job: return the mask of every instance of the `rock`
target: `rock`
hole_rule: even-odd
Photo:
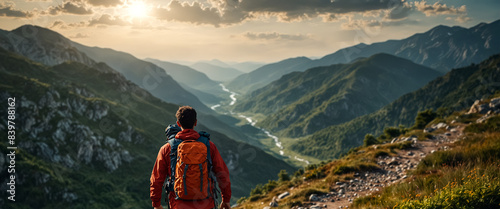
[[[395,138],[391,140],[391,143],[395,143],[398,139],[399,138]]]
[[[279,206],[277,201],[275,196],[271,202],[270,202],[269,206],[272,207],[278,207]]]
[[[435,150],[431,150],[430,154],[431,153],[435,153],[437,151]]]
[[[336,185],[341,185],[345,183],[342,182],[336,182]]]
[[[309,201],[315,202],[320,201],[320,198],[316,195],[318,194],[311,194],[309,198]]]
[[[489,106],[490,108],[494,110],[499,109],[500,109],[500,96],[499,98],[495,98],[490,101]]]
[[[355,173],[354,176],[355,177],[359,177],[361,175],[359,173]]]
[[[439,123],[436,125],[435,126],[436,129],[439,129],[444,128],[448,125],[445,123],[441,123],[443,122]]]
[[[431,127],[426,128],[424,129],[424,133],[430,133],[434,131],[435,131],[435,129]]]
[[[410,153],[409,151],[407,155],[409,156],[413,156],[414,154],[414,153],[410,151]]]
[[[400,163],[396,160],[393,160],[387,164],[390,166],[398,165]]]
[[[490,104],[480,104],[480,101],[478,100],[476,100],[474,104],[471,107],[468,113],[468,114],[477,113],[482,114],[486,114],[490,109]]]
[[[278,199],[283,199],[291,194],[289,192],[285,192],[281,194],[278,196]]]
[[[323,207],[316,205],[314,205],[309,208],[311,209],[319,209],[323,208]]]

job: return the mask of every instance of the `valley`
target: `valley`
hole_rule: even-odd
[[[243,118],[244,120],[238,124],[248,124],[256,128],[262,132],[258,133],[256,137],[262,145],[266,146],[265,150],[268,150],[273,153],[278,153],[287,162],[298,167],[302,167],[310,164],[310,161],[302,158],[296,155],[285,153],[284,147],[280,138],[272,134],[268,130],[256,126],[257,120],[256,120],[249,116],[247,116],[242,113],[235,112],[231,109],[237,102],[237,96],[238,94],[227,89],[225,85],[221,83],[220,85],[223,91],[229,93],[229,97],[230,101],[218,104],[211,107],[214,111],[220,112],[218,113],[223,114],[228,114],[239,118]],[[266,137],[268,138],[262,138],[262,136]],[[266,135],[262,135],[263,132]],[[292,138],[288,140],[293,140]]]
[[[158,56],[183,48],[178,46],[149,53],[155,58],[140,58],[130,53],[100,46],[86,45],[84,40],[62,35],[60,26],[48,27],[26,24],[10,30],[0,30],[0,100],[16,97],[16,132],[18,147],[16,158],[16,182],[18,205],[0,198],[0,208],[151,208],[148,185],[152,167],[160,149],[165,143],[164,128],[175,122],[178,106],[188,105],[197,109],[197,123],[195,131],[207,131],[229,169],[232,193],[231,204],[237,208],[391,208],[403,205],[407,208],[433,207],[442,203],[461,205],[463,200],[448,201],[455,193],[455,187],[481,195],[469,193],[475,206],[481,206],[485,198],[497,205],[500,194],[498,170],[500,94],[500,20],[465,27],[434,25],[426,30],[400,39],[358,44],[340,49],[321,56],[295,56],[268,63],[252,61],[224,62],[219,60],[175,62],[170,57]],[[319,38],[313,35],[257,34],[246,32],[242,35],[230,35],[228,40],[247,39],[257,42],[297,42]],[[0,194],[5,196],[8,177],[7,141],[0,141]],[[480,171],[483,177],[474,182],[465,180],[466,172]],[[225,44],[211,43],[213,57],[225,49]],[[6,121],[0,121],[0,133],[6,135],[11,130]],[[469,187],[467,183],[479,185],[482,191]],[[184,4],[178,7],[195,7],[199,4]],[[10,114],[5,108],[0,110],[1,116]],[[199,44],[206,40],[197,40],[191,44]],[[128,35],[141,35],[136,30]],[[187,53],[198,54],[195,49]],[[161,40],[151,39],[151,44]]]

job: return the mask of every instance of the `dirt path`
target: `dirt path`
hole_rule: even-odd
[[[463,133],[464,125],[457,125],[453,124],[449,127],[446,125],[440,124],[443,126],[440,131],[445,130],[444,134],[434,134],[434,139],[431,139],[423,141],[413,140],[413,148],[398,151],[397,156],[393,157],[378,157],[377,164],[383,169],[376,171],[355,174],[355,178],[349,181],[337,182],[336,183],[330,193],[322,196],[316,196],[316,201],[308,202],[309,208],[348,208],[354,199],[372,194],[374,192],[380,191],[385,187],[403,181],[408,177],[407,172],[416,168],[421,159],[429,154],[439,150],[447,150],[452,148],[454,143],[463,137]],[[403,139],[403,141],[411,140],[413,139]]]

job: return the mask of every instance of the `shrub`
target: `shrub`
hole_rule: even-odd
[[[290,176],[288,174],[286,170],[281,170],[279,174],[278,173],[279,181],[280,182],[288,181],[290,180]]]
[[[384,129],[384,133],[388,139],[389,139],[399,136],[401,133],[399,128],[393,127],[389,127]]]
[[[377,144],[378,141],[377,140],[372,134],[369,134],[365,135],[365,137],[363,143],[364,141],[364,145],[365,147],[368,146],[375,144]]]
[[[425,128],[426,125],[437,117],[437,113],[436,113],[431,109],[429,109],[418,113],[416,118],[414,128],[417,129],[421,129]]]

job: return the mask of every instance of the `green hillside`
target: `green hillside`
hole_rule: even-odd
[[[68,62],[50,67],[31,61],[21,56],[0,49],[0,100],[5,101],[10,97],[16,97],[16,144],[18,148],[16,156],[16,169],[18,181],[16,192],[16,202],[12,204],[5,201],[0,202],[1,208],[147,208],[151,206],[149,198],[149,179],[152,167],[159,148],[165,143],[164,130],[167,124],[175,122],[175,112],[179,106],[164,102],[129,81],[103,63],[94,68],[75,62]],[[233,140],[222,134],[206,128],[204,119],[200,119],[200,125],[196,130],[204,130],[211,133],[211,139],[217,146],[230,170],[234,198],[247,194],[248,190],[258,184],[274,178],[281,169],[294,170],[291,166],[267,154],[258,148]],[[2,163],[0,167],[0,175],[3,183],[8,180],[7,165]],[[4,119],[0,124],[0,133],[7,136],[7,123]],[[7,140],[0,142],[1,157],[7,153]],[[1,115],[6,115],[7,108],[0,110]],[[1,190],[0,195],[7,197],[6,190]]]
[[[359,116],[371,113],[390,103],[406,93],[416,90],[441,74],[431,69],[388,54],[379,54],[362,59],[350,64],[342,64],[313,68],[301,73],[297,72],[287,75],[265,87],[255,91],[246,99],[236,105],[235,110],[241,112],[254,112],[270,115],[256,125],[276,132],[282,131],[283,135],[295,137],[311,134],[331,125],[340,124],[351,120]]]
[[[330,159],[338,156],[353,147],[361,145],[364,136],[369,133],[376,135],[381,133],[385,127],[403,125],[407,127],[413,124],[415,117],[420,110],[433,109],[443,113],[470,106],[477,98],[486,98],[491,95],[500,90],[500,86],[498,82],[500,79],[500,55],[495,55],[479,64],[453,70],[444,76],[436,79],[420,89],[414,92],[406,94],[395,101],[376,112],[363,116],[357,118],[345,123],[328,127],[315,133],[303,141],[298,141],[291,146],[292,149],[303,154],[313,156],[322,159]]]

